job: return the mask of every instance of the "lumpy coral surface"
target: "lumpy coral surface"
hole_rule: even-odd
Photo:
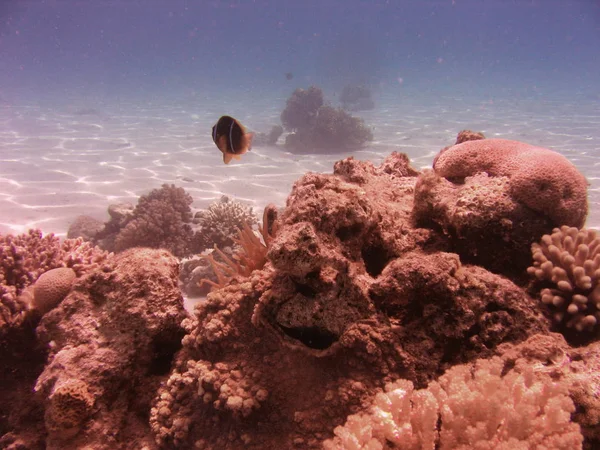
[[[165,249],[133,248],[112,256],[78,240],[62,243],[34,232],[24,236],[2,238],[2,295],[0,409],[0,448],[65,449],[315,449],[327,445],[339,448],[411,448],[435,445],[444,448],[592,448],[600,442],[598,347],[594,334],[579,348],[571,347],[562,335],[550,332],[554,318],[534,289],[526,291],[527,266],[539,282],[557,284],[545,288],[565,291],[564,277],[544,278],[571,257],[578,262],[566,271],[573,290],[593,289],[595,234],[561,229],[577,246],[564,237],[541,237],[553,230],[548,211],[531,208],[512,196],[512,176],[480,171],[464,177],[460,185],[436,171],[454,146],[437,159],[435,171],[417,172],[404,155],[393,153],[379,165],[347,158],[336,163],[332,174],[307,173],[295,183],[284,208],[277,214],[267,215],[260,265],[228,273],[227,279],[190,313],[185,311],[178,281],[180,261]],[[67,266],[77,275],[64,299],[40,317],[30,316],[20,297],[43,272]],[[497,255],[506,265],[513,255],[517,267],[506,271],[481,254]],[[555,260],[554,240],[562,245],[560,261]],[[536,247],[531,261],[531,242],[543,242]]]

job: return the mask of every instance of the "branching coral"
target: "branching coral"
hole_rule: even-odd
[[[276,221],[277,211],[275,205],[269,205],[264,209],[263,216],[263,221],[260,230],[262,241],[256,235],[248,223],[244,223],[241,229],[238,229],[238,239],[234,239],[235,244],[239,245],[239,250],[231,259],[215,245],[214,251],[220,256],[223,262],[217,261],[212,254],[204,256],[210,263],[217,278],[217,282],[206,279],[201,279],[199,285],[208,284],[217,288],[221,288],[227,285],[236,276],[247,277],[255,270],[261,269],[266,262],[268,249],[276,233],[277,229]]]
[[[197,213],[194,221],[200,225],[201,229],[194,234],[194,252],[199,253],[207,248],[213,248],[215,245],[221,248],[229,247],[233,245],[239,230],[246,224],[251,227],[257,223],[257,219],[251,207],[247,207],[236,201],[230,200],[227,196],[223,196],[219,201],[211,204],[207,210]]]
[[[578,425],[569,419],[575,409],[564,384],[555,383],[547,373],[536,373],[531,369],[520,372],[513,370],[503,375],[504,363],[499,357],[489,360],[479,360],[473,365],[461,365],[451,368],[436,382],[432,382],[427,389],[415,390],[411,381],[401,380],[386,386],[385,392],[377,395],[369,412],[350,416],[346,424],[335,429],[336,438],[325,442],[325,450],[343,449],[347,450],[392,448],[415,449],[431,448],[449,449],[522,449],[535,448],[574,449],[581,448],[583,439]]]
[[[552,234],[543,236],[540,243],[533,243],[532,250],[534,264],[527,269],[529,274],[544,282],[549,282],[554,286],[542,289],[540,293],[542,302],[553,311],[553,318],[556,323],[580,331],[596,329],[600,316],[600,238],[596,230],[580,229],[564,226],[554,229]]]
[[[18,325],[23,318],[23,314],[28,307],[27,302],[20,298],[24,291],[36,281],[43,274],[53,269],[68,267],[78,276],[103,265],[111,255],[80,238],[74,239],[68,239],[61,243],[58,237],[52,234],[42,235],[41,230],[29,230],[26,234],[0,236],[0,329],[6,324]]]
[[[155,189],[148,194],[140,198],[131,219],[127,224],[117,235],[115,239],[115,250],[119,251],[138,246],[154,248],[165,248],[177,256],[184,256],[190,253],[190,244],[193,233],[190,224],[192,216],[190,205],[193,201],[190,195],[185,192],[183,188],[179,188],[173,185],[164,184],[160,189]]]

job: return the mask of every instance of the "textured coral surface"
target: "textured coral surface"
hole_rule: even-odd
[[[562,155],[547,149],[526,144],[521,142],[502,139],[484,139],[467,141],[449,148],[437,157],[434,168],[439,175],[452,180],[462,180],[469,176],[484,172],[493,177],[500,176],[509,177],[510,195],[516,200],[529,208],[550,218],[554,226],[565,225],[579,227],[583,226],[587,213],[587,182],[584,176]]]
[[[537,303],[509,281],[478,267],[462,265],[457,255],[442,251],[447,242],[431,230],[412,226],[413,193],[417,174],[404,155],[393,154],[378,167],[350,158],[336,163],[333,175],[307,174],[296,182],[278,224],[277,235],[269,247],[267,266],[244,280],[209,295],[208,301],[197,309],[195,318],[184,323],[188,331],[168,382],[160,388],[151,413],[151,426],[161,446],[185,448],[317,448],[349,414],[356,411],[383,385],[400,377],[422,386],[456,363],[491,354],[498,343],[524,341],[531,333],[546,332],[548,323],[536,308]]]
[[[541,301],[550,309],[554,323],[576,332],[584,331],[598,333],[598,323],[600,319],[600,238],[597,231],[564,226],[553,230],[552,234],[544,235],[540,242],[532,244],[533,264],[528,270],[529,274],[535,277],[540,285],[545,285],[540,292]],[[594,335],[589,333],[590,338]]]
[[[390,431],[400,448],[432,441],[446,448],[502,448],[578,448],[600,446],[599,378],[600,354],[594,338],[575,349],[561,335],[550,333],[551,315],[545,316],[543,303],[519,286],[519,273],[506,272],[512,279],[479,265],[476,255],[486,252],[509,261],[523,257],[521,246],[541,239],[549,218],[515,203],[508,176],[466,175],[463,192],[433,172],[420,173],[411,167],[405,155],[393,153],[378,166],[348,158],[335,163],[333,174],[306,174],[295,183],[284,210],[268,218],[261,253],[268,261],[256,270],[239,270],[196,307],[193,317],[185,313],[178,283],[180,262],[166,250],[135,248],[114,256],[101,253],[79,240],[60,243],[36,234],[2,239],[3,324],[0,335],[0,448],[63,449],[314,449],[333,437],[336,426],[365,423],[375,402],[382,429],[359,430],[374,446],[344,448],[391,448],[389,441],[377,447],[378,438]],[[71,267],[78,277],[65,299],[35,322],[27,322],[20,296],[43,272],[57,267]],[[561,246],[588,271],[581,244],[592,247],[595,237],[588,235],[575,248],[561,237]],[[573,284],[585,286],[595,278],[573,267]],[[490,242],[459,239],[458,229],[474,238],[491,226]],[[520,216],[525,223],[518,233],[505,221]],[[478,195],[479,185],[488,195],[484,202]],[[356,436],[356,428],[343,436]],[[537,255],[540,270],[545,262]],[[411,429],[402,420],[409,416]],[[546,242],[550,258],[554,252]]]

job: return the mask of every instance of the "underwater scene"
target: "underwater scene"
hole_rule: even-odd
[[[306,449],[347,450],[405,449],[434,450],[600,449],[600,22],[600,3],[592,0],[3,0],[0,4],[0,450]]]

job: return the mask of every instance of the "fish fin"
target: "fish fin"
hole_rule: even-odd
[[[229,163],[232,159],[232,154],[224,152],[223,153],[223,161],[225,164],[229,164]]]
[[[252,142],[254,137],[254,133],[246,133],[245,136],[246,142],[246,146],[244,147],[248,150],[246,151],[250,151],[252,147]]]

